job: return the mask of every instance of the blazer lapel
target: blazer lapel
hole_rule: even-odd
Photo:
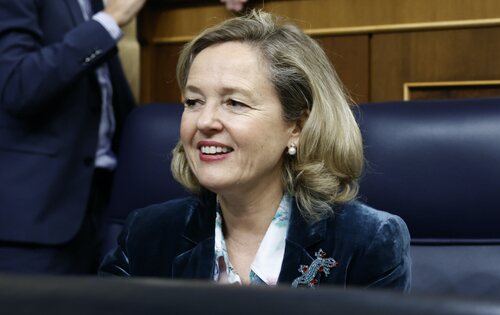
[[[174,258],[172,266],[172,278],[197,279],[210,279],[213,275],[215,261],[214,260],[215,220],[216,202],[215,195],[212,194],[202,199],[203,201],[194,206],[188,219],[185,230],[182,236],[183,240],[182,249],[180,254]]]
[[[77,25],[84,22],[84,19],[82,11],[80,6],[77,0],[64,0],[70,12],[72,18],[75,25]]]
[[[181,253],[173,259],[172,274],[173,278],[196,279],[212,279],[215,261],[214,260],[215,221],[216,199],[214,194],[210,194],[207,198],[202,198],[203,201],[193,207],[183,234],[183,241]],[[283,262],[278,281],[279,284],[290,283],[300,275],[299,269],[300,265],[309,265],[314,259],[313,255],[314,250],[313,246],[324,240],[327,226],[326,219],[310,224],[305,221],[300,214],[295,202],[293,204],[289,230],[287,237]]]
[[[289,229],[286,242],[283,262],[278,281],[279,285],[286,283],[291,284],[295,278],[299,277],[301,274],[299,270],[300,265],[309,265],[316,258],[312,256],[311,248],[323,240],[327,229],[327,220],[325,219],[310,224],[305,221],[301,215],[295,201],[293,205]]]
[[[278,284],[291,284],[296,277],[300,276],[299,267],[302,265],[309,265],[314,260],[305,249],[305,248],[291,241],[287,240],[286,244],[284,257],[280,273],[278,280]]]
[[[212,279],[215,265],[214,256],[214,237],[210,237],[198,243],[191,249],[176,257],[173,262],[172,273],[173,278],[192,279]]]

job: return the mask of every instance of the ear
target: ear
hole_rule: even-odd
[[[305,124],[309,116],[309,112],[308,110],[303,112],[299,118],[293,124],[289,144],[293,144],[298,145],[300,137],[300,135]]]

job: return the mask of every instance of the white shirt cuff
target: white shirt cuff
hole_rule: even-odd
[[[95,20],[101,24],[108,32],[114,40],[118,41],[123,35],[123,33],[120,28],[116,22],[110,15],[103,11],[96,13],[91,19]]]

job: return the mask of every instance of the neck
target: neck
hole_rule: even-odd
[[[219,194],[218,196],[224,219],[225,233],[226,237],[234,239],[238,239],[243,238],[247,239],[251,238],[260,241],[264,236],[271,221],[275,214],[283,195],[283,189],[280,183],[279,185],[270,185],[260,191],[247,192],[242,194]]]

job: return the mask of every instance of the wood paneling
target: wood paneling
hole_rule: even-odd
[[[500,24],[500,1],[496,0],[355,0],[300,0],[268,1],[254,1],[254,6],[291,19],[308,32],[314,34],[319,30],[322,35],[329,32],[332,34],[346,28],[365,27],[373,28],[377,26],[386,25],[437,22],[494,19]],[[163,10],[161,5],[162,1],[157,1],[150,4],[143,19],[150,31],[149,37],[155,42],[172,41],[185,41],[205,28],[215,24],[233,15],[217,2],[211,1],[207,2],[199,1],[200,5],[195,6],[191,5],[185,6],[179,5],[174,8],[167,0],[163,2],[167,5]]]
[[[200,6],[178,7],[177,8],[165,7],[153,3],[145,6],[139,17],[139,33],[141,33],[140,41],[144,43],[181,42],[189,41],[192,37],[207,27],[234,16],[233,14],[226,10],[218,3]]]
[[[299,22],[301,26],[307,29],[318,28],[359,26],[426,22],[494,18],[500,18],[500,1],[493,0],[374,0],[293,0],[289,1],[269,1],[263,6],[266,10],[289,17]]]
[[[324,37],[318,39],[331,61],[350,95],[356,103],[363,103],[369,101],[369,77],[366,75],[369,71],[369,39],[367,35],[358,35],[356,36]],[[142,52],[142,95],[141,102],[148,102],[159,101],[164,102],[175,102],[180,100],[180,93],[175,76],[175,71],[177,60],[183,44],[162,44],[164,45],[144,46]]]
[[[409,82],[459,81],[474,80],[500,80],[500,60],[497,56],[500,49],[500,0],[279,0],[250,1],[256,6],[292,20],[321,42],[344,84],[356,102],[403,100],[403,84]],[[233,16],[217,1],[191,0],[187,2],[166,0],[154,0],[147,3],[138,20],[138,30],[141,47],[141,102],[178,101],[180,95],[175,79],[175,67],[181,46],[204,28]],[[422,97],[433,95],[472,95],[465,89],[454,91],[425,90],[416,92]]]
[[[479,81],[457,81],[423,82],[409,82],[404,84],[404,100],[441,99],[476,98],[483,97],[500,96],[500,80],[484,80]]]
[[[372,101],[400,100],[403,96],[403,84],[409,82],[496,80],[500,78],[500,60],[498,56],[500,49],[500,40],[494,40],[500,38],[500,27],[457,30],[414,32],[387,34],[377,34],[373,35],[371,46],[371,97]]]
[[[500,96],[500,85],[496,86],[443,86],[423,87],[415,88],[411,91],[410,96],[408,100],[419,100],[442,99],[453,99],[474,98],[491,97],[496,96]]]
[[[323,37],[317,38],[332,63],[340,78],[353,100],[357,103],[364,103],[369,101],[369,76],[367,75],[370,71],[369,66],[369,35],[354,35],[352,36]]]
[[[166,45],[160,45],[144,47],[141,54],[142,60],[142,89],[141,100],[143,103],[156,102],[181,102],[181,97],[176,78],[176,66],[182,44],[170,44]]]
[[[137,21],[133,20],[123,28],[124,36],[122,40],[118,44],[119,53],[123,68],[124,71],[134,96],[135,100],[138,101],[140,97],[140,47],[137,41],[136,26],[136,22]]]

